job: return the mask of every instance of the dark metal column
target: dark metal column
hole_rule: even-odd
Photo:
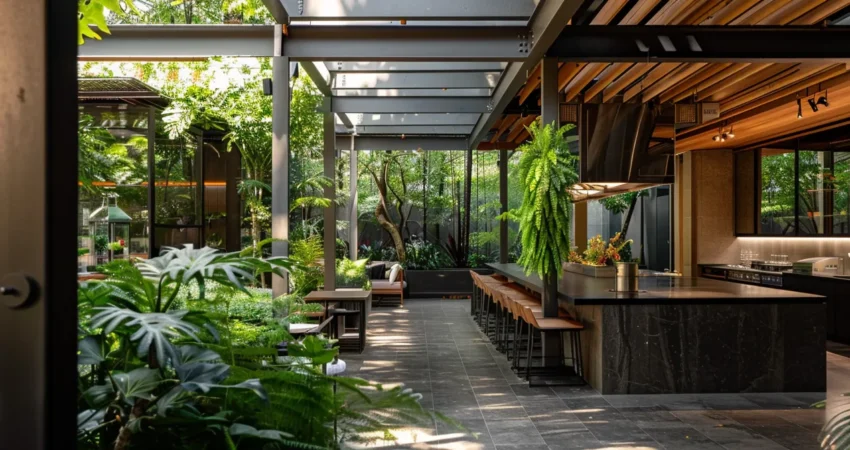
[[[499,152],[499,186],[500,206],[501,214],[505,214],[508,210],[508,151],[502,148]],[[503,264],[508,262],[509,243],[508,242],[508,223],[506,219],[499,222],[499,262]]]
[[[358,224],[358,155],[354,145],[355,136],[351,136],[352,142],[349,158],[350,170],[349,176],[350,180],[349,192],[350,196],[349,236],[350,256],[351,260],[357,260],[358,256],[358,234],[359,236]]]
[[[541,119],[543,125],[552,125],[557,128],[559,124],[558,62],[556,58],[543,58],[541,62]],[[543,285],[544,291],[542,300],[544,317],[558,317],[558,273],[552,273],[543,277]],[[542,351],[544,365],[556,365],[561,354],[561,341],[559,333],[542,333]]]
[[[324,113],[323,118],[324,147],[323,152],[324,174],[331,182],[324,189],[325,197],[331,201],[330,206],[324,209],[324,259],[325,263],[324,278],[324,290],[335,290],[335,256],[336,234],[336,217],[335,192],[336,187],[335,172],[335,156],[336,158],[334,113]]]
[[[272,256],[288,256],[289,224],[289,161],[290,157],[289,140],[290,118],[290,62],[288,57],[276,56],[273,59],[273,125],[272,148],[272,173],[271,177],[272,193],[272,237],[281,241],[272,242]],[[273,294],[275,298],[288,292],[288,279],[275,276],[273,280]],[[281,28],[278,24],[275,31],[275,54],[280,56],[282,45],[282,33]]]
[[[558,128],[559,120],[558,66],[556,58],[543,58],[541,65],[541,116],[542,124],[547,125],[552,124]],[[557,274],[551,274],[544,279],[543,313],[545,317],[558,317],[557,283]]]
[[[148,107],[148,114],[147,134],[148,142],[147,156],[148,168],[148,224],[149,228],[148,251],[148,257],[158,256],[155,249],[156,241],[155,225],[156,223],[156,207],[155,184],[156,179],[155,162],[156,115],[154,107]]]

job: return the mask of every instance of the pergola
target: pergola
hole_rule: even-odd
[[[528,139],[525,126],[538,119],[544,123],[577,122],[583,103],[651,103],[667,108],[711,102],[720,104],[720,116],[712,121],[685,123],[672,112],[658,122],[652,136],[653,145],[672,160],[674,154],[695,149],[724,147],[710,137],[733,120],[736,124],[737,143],[755,144],[767,135],[780,135],[782,126],[792,127],[793,115],[785,113],[766,123],[764,114],[791,106],[800,94],[828,85],[837,96],[848,81],[845,63],[850,34],[842,27],[823,28],[817,24],[843,25],[850,0],[773,2],[753,0],[710,1],[610,0],[603,2],[572,0],[401,0],[395,2],[328,0],[263,0],[279,25],[114,26],[110,37],[81,46],[81,59],[185,60],[218,56],[255,56],[274,57],[273,221],[274,255],[287,255],[288,230],[288,143],[290,63],[298,62],[323,93],[325,175],[333,179],[336,151],[351,150],[352,170],[356,170],[357,150],[500,150],[502,210],[507,206],[507,152]],[[614,188],[584,183],[585,192],[611,193],[647,185],[626,183]],[[816,118],[822,125],[850,116],[846,108],[833,108]],[[334,260],[334,227],[325,228],[325,260]],[[500,242],[500,260],[507,261],[507,229],[503,223]],[[325,287],[334,288],[333,264],[326,265]],[[335,223],[335,209],[325,209],[325,223]],[[587,234],[577,227],[576,242],[584,242]],[[580,205],[575,216],[581,221],[587,209]],[[333,185],[324,194],[335,197]],[[356,219],[350,231],[356,236]]]

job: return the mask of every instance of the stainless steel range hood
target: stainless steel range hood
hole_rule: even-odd
[[[580,183],[585,184],[603,184],[618,183],[641,184],[665,184],[673,182],[673,142],[653,142],[652,135],[655,128],[657,113],[650,105],[641,103],[629,103],[627,104],[583,104],[579,129]]]

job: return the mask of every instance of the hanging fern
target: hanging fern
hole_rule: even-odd
[[[542,277],[552,274],[561,275],[561,263],[567,259],[570,249],[570,230],[572,207],[568,189],[577,182],[575,158],[569,151],[563,134],[574,126],[568,125],[558,129],[551,125],[540,126],[535,122],[527,129],[533,139],[518,149],[522,152],[519,167],[520,182],[523,190],[523,203],[517,213],[520,229],[523,252],[517,260],[527,274],[536,273]]]

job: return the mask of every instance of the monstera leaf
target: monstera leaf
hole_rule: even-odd
[[[89,336],[78,342],[78,365],[96,365],[106,360],[106,353],[103,348],[101,340],[93,336]]]
[[[111,383],[93,386],[84,392],[84,396],[89,404],[95,407],[104,406],[116,397],[116,389],[128,404],[132,404],[135,399],[142,399],[151,400],[153,397],[153,392],[159,385],[162,380],[159,371],[155,369],[140,368],[126,373],[120,373],[113,375],[114,385]]]
[[[187,337],[199,341],[196,333],[200,330],[194,325],[181,319],[189,312],[180,311],[165,313],[140,313],[116,307],[95,308],[98,313],[91,318],[91,328],[104,328],[104,334],[109,334],[122,325],[135,330],[130,336],[131,341],[138,342],[137,354],[141,357],[147,356],[152,347],[155,352],[157,360],[162,367],[169,358],[176,361],[179,357],[178,353],[169,340],[170,338]]]
[[[174,362],[174,366],[177,367],[193,363],[204,362],[218,362],[222,360],[221,356],[219,354],[212,350],[192,345],[184,345],[177,348],[178,351],[177,358]]]

